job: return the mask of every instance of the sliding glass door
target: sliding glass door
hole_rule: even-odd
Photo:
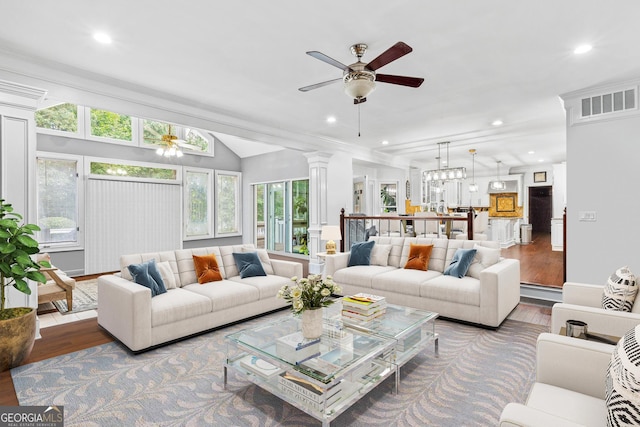
[[[254,184],[254,242],[256,247],[279,252],[308,254],[307,243],[308,213],[308,180],[297,180],[295,181],[284,181],[259,184]]]

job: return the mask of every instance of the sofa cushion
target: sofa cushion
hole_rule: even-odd
[[[176,282],[175,275],[171,267],[171,264],[167,261],[163,261],[156,264],[161,275],[167,290],[171,289],[175,289],[177,287]]]
[[[272,275],[267,275],[265,276],[259,276],[244,278],[239,277],[241,276],[236,276],[229,279],[231,281],[255,288],[259,294],[259,299],[264,299],[275,298],[277,293],[284,284],[289,285],[292,283],[290,278],[284,278],[280,276]]]
[[[238,253],[234,252],[233,255],[241,278],[253,277],[258,276],[266,276],[266,273],[263,268],[259,258],[256,252],[248,252]]]
[[[151,299],[151,319],[152,327],[173,323],[206,314],[212,312],[212,299],[184,289],[178,288],[172,289],[161,295]]]
[[[458,249],[455,254],[450,264],[445,270],[444,274],[456,277],[461,278],[465,276],[470,266],[477,251],[476,249]]]
[[[122,277],[128,280],[132,281],[133,279],[127,267],[132,264],[138,264],[153,259],[158,262],[168,261],[172,267],[172,270],[177,271],[177,266],[175,252],[173,251],[166,251],[164,252],[160,252],[137,254],[124,255],[120,257],[120,272]]]
[[[192,255],[198,283],[201,284],[211,282],[219,281],[223,280],[215,254],[209,254],[204,256]]]
[[[421,245],[410,243],[410,249],[407,261],[404,266],[404,269],[413,269],[425,271],[428,270],[428,266],[430,257],[433,247],[433,245]]]
[[[401,237],[373,236],[368,239],[377,243],[393,246],[392,247],[389,254],[388,261],[388,265],[399,268],[401,265],[400,260],[402,255],[403,245],[405,241],[405,238]]]
[[[127,267],[132,277],[134,282],[150,289],[152,298],[156,296],[168,292],[164,286],[164,283],[160,284],[157,280],[160,276],[160,274],[156,267],[154,258],[145,262],[138,264],[132,264]]]
[[[378,244],[377,242],[373,247],[371,252],[371,256],[370,265],[388,266],[389,255],[392,247],[392,245]]]
[[[366,266],[370,265],[371,253],[375,243],[374,241],[368,241],[366,242],[361,242],[353,243],[351,246],[348,263],[348,267],[357,266],[361,265]]]
[[[462,240],[452,240],[448,244],[446,253],[445,264],[448,266],[451,262],[455,254],[458,249],[472,249],[478,246],[494,249],[500,249],[500,243],[493,241]]]
[[[197,278],[193,256],[194,255],[202,256],[210,254],[215,254],[218,261],[218,267],[223,279],[227,277],[224,265],[220,263],[222,256],[219,247],[207,247],[203,248],[199,248],[179,250],[175,250],[175,257],[180,280],[180,286],[185,286],[189,284],[197,283]]]
[[[443,273],[446,267],[445,262],[449,240],[427,237],[422,238],[406,238],[403,246],[401,258],[401,266],[404,266],[408,260],[411,244],[429,245],[433,245],[428,266],[428,270],[434,270],[438,272]]]
[[[602,308],[610,310],[631,312],[638,290],[636,278],[629,268],[625,266],[616,270],[609,278],[604,288],[602,300]]]
[[[601,426],[606,425],[607,414],[604,401],[595,397],[558,387],[542,383],[534,383],[527,400],[527,406],[574,422],[580,425],[587,426]]]
[[[259,291],[254,287],[238,283],[234,281],[225,279],[219,282],[209,283],[202,285],[196,284],[186,285],[183,289],[189,292],[193,292],[210,300],[212,305],[212,311],[216,312],[221,310],[243,305],[259,300]],[[272,296],[275,298],[275,291]]]
[[[477,251],[474,257],[471,265],[468,270],[467,275],[472,277],[476,279],[480,279],[480,273],[485,269],[499,262],[501,250],[499,249],[494,249],[485,247],[475,244],[474,247]]]
[[[420,296],[434,300],[438,300],[457,303],[463,305],[480,306],[480,284],[479,280],[467,276],[460,278],[444,275],[440,275],[432,279],[422,283],[420,289]]]
[[[267,275],[271,275],[275,274],[268,253],[265,249],[256,249],[253,244],[242,244],[242,252],[257,252],[259,258],[262,264],[264,270]]]
[[[231,245],[227,246],[220,246],[219,248],[221,255],[222,263],[224,266],[225,274],[225,278],[229,278],[239,276],[239,272],[233,253],[240,253],[245,251],[244,249],[247,245]]]
[[[385,267],[379,266],[355,266],[353,267],[343,268],[333,273],[333,280],[338,284],[342,284],[358,286],[368,288],[372,288],[372,279],[379,274],[390,271],[397,271],[397,268],[390,266]]]
[[[425,281],[442,275],[441,273],[433,271],[427,271],[415,269],[395,269],[395,270],[379,274],[372,278],[372,290],[383,290],[408,295],[420,296],[420,288]]]

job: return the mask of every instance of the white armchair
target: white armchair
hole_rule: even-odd
[[[640,324],[640,295],[636,300],[631,312],[625,312],[602,309],[602,298],[604,290],[604,285],[596,285],[571,282],[566,282],[563,287],[563,302],[555,304],[552,309],[551,328],[552,333],[558,334],[561,328],[566,325],[566,320],[578,320],[587,323],[589,332],[617,337],[621,337],[629,330]]]
[[[526,426],[557,427],[582,426],[606,426],[605,383],[608,365],[615,346],[602,343],[584,340],[558,335],[543,333],[537,339],[536,380],[528,396],[526,404],[510,403],[504,408],[500,418],[500,427]]]

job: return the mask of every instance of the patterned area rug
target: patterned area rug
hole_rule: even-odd
[[[223,362],[226,350],[224,335],[289,313],[280,312],[135,356],[127,352],[117,343],[110,343],[13,369],[11,373],[20,405],[64,405],[66,426],[105,426],[109,425],[152,426],[319,426],[318,421],[253,384],[234,371],[230,371],[227,389],[223,389]],[[402,367],[400,394],[393,394],[393,376],[384,381],[331,423],[335,426],[478,426],[496,425],[503,407],[509,402],[524,402],[535,377],[535,341],[540,332],[548,331],[548,327],[507,320],[497,332],[437,319],[436,330],[440,335],[440,357],[435,357],[432,346]]]
[[[97,279],[93,279],[89,280],[76,282],[76,286],[73,292],[73,311],[67,311],[67,304],[66,300],[60,300],[52,302],[59,312],[64,315],[69,314],[92,310],[97,308]]]

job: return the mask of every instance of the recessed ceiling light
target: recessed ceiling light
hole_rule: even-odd
[[[326,121],[328,121],[326,122],[331,124],[336,122],[337,120],[335,116],[328,116],[326,120]]]
[[[542,162],[545,160],[543,159],[539,159],[538,162]]]
[[[531,154],[535,154],[535,151],[528,151],[528,154],[533,155]]]
[[[104,44],[108,44],[112,43],[112,39],[109,35],[105,33],[99,32],[100,33],[96,33],[93,35],[94,39],[100,43]]]
[[[388,145],[389,143],[389,141],[388,140],[384,140],[380,143],[382,143],[382,145]]]
[[[588,44],[584,44],[579,46],[574,49],[574,54],[583,54],[589,52],[591,49],[592,51],[592,46]]]
[[[495,120],[492,123],[493,126],[501,126],[503,123],[503,121],[499,119]]]

